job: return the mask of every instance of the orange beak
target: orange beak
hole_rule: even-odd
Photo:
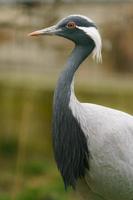
[[[33,36],[46,35],[53,35],[57,32],[59,31],[56,29],[56,26],[53,26],[43,29],[32,32],[27,35],[29,36]]]
[[[36,36],[41,35],[40,31],[36,31],[29,33],[28,36]]]

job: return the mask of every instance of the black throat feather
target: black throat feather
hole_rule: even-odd
[[[55,91],[54,98],[53,121],[53,142],[55,158],[59,170],[64,180],[65,188],[69,186],[76,187],[76,183],[78,179],[85,176],[86,170],[89,170],[89,152],[87,144],[87,140],[79,123],[75,117],[74,117],[69,105],[71,93],[71,85],[74,74],[79,65],[88,55],[93,49],[95,45],[91,45],[89,49],[87,46],[87,49],[80,47],[75,47],[68,61],[67,67],[62,74],[58,82],[57,87]],[[72,62],[76,54],[78,54],[78,58],[76,62]]]

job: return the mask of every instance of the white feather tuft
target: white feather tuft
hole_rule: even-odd
[[[81,27],[77,26],[78,29],[79,27],[79,29],[84,31],[90,38],[91,36],[91,38],[95,43],[95,47],[93,51],[93,59],[96,59],[97,62],[102,62],[102,57],[101,53],[102,45],[101,37],[98,31],[95,27]]]

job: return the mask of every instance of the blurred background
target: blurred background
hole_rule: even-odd
[[[122,110],[133,114],[133,1],[123,0],[63,0],[0,0],[0,114],[0,200],[73,200],[77,199],[71,189],[65,192],[63,184],[55,164],[52,151],[51,128],[51,117],[53,92],[57,79],[70,52],[73,47],[71,42],[62,38],[54,37],[45,37],[30,38],[26,35],[32,31],[52,25],[62,18],[70,14],[83,14],[93,19],[98,25],[103,41],[103,63],[98,65],[90,58],[85,61],[76,76],[76,94],[81,101],[91,102]]]

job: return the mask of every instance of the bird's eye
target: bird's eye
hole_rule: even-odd
[[[70,29],[74,29],[76,27],[76,23],[72,21],[70,22],[68,22],[66,26],[66,27]]]

